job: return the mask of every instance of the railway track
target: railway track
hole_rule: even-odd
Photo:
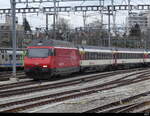
[[[1,110],[3,111],[1,112],[18,112],[26,110],[32,108],[37,107],[48,104],[57,102],[64,101],[70,99],[84,96],[99,92],[99,91],[106,90],[114,88],[131,84],[150,79],[149,76],[150,76],[148,72],[146,73],[145,71],[145,74],[138,75],[138,76],[129,80],[130,79],[125,80],[125,79],[127,76],[122,77],[122,79],[117,79],[113,81],[108,82],[100,85],[97,85],[89,87],[78,89],[71,90],[63,92],[55,93],[56,94],[51,94],[44,96],[34,98],[26,99],[9,103],[3,104],[0,105],[0,108],[5,108],[6,106],[8,109]],[[129,98],[131,99],[148,94],[150,93],[150,92],[146,92],[148,93],[144,93],[135,97]],[[119,105],[120,101],[119,100],[119,103],[117,102],[111,104],[110,106],[118,103]],[[17,106],[14,108],[9,108],[9,106]],[[28,103],[28,105],[23,105],[26,103]],[[127,101],[128,100],[123,100],[123,102]],[[18,103],[20,105],[17,107]],[[134,75],[129,75],[132,76]],[[39,101],[42,100],[44,101]]]
[[[141,94],[140,94],[130,97],[129,97],[125,99],[120,100],[115,102],[110,103],[103,106],[98,107],[84,112],[85,113],[127,113],[131,112],[129,113],[142,112],[149,112],[150,102],[150,100],[146,100],[138,102],[133,103],[133,101],[139,98],[143,97],[147,97],[150,93],[150,91],[146,92],[145,92]]]
[[[37,83],[37,82],[30,80],[28,81],[23,82],[19,82],[8,84],[6,84],[0,85],[0,90],[10,89],[11,88],[12,89],[13,88],[25,86],[38,84]],[[116,74],[119,74],[129,72],[140,70],[143,70],[141,68],[139,69],[125,70],[121,70],[118,72],[119,71],[108,72],[98,75],[98,76],[102,76],[103,77],[99,77],[97,78],[97,74],[95,78],[92,78],[93,80],[106,77],[107,76],[112,76]],[[73,78],[73,81],[77,81],[84,80],[84,81],[88,79],[87,78],[86,76],[85,78],[77,79],[74,80]],[[60,83],[55,83],[57,85]]]
[[[39,85],[31,87],[24,88],[18,89],[9,90],[5,90],[3,89],[7,89],[13,86],[18,87],[18,84],[7,86],[0,88],[0,89],[4,91],[0,91],[0,98],[13,96],[17,95],[26,94],[34,92],[46,90],[51,89],[55,89],[57,88],[70,86],[79,84],[85,82],[83,83],[93,81],[100,79],[102,79],[106,77],[113,76],[124,73],[129,72],[129,70],[124,70],[126,71],[122,71],[109,73],[93,76],[85,77],[77,79],[70,80],[68,81],[55,83],[51,84],[41,85],[39,87]],[[144,74],[148,74],[150,73],[149,70],[145,70],[147,71],[137,72],[136,72],[132,74],[130,74],[121,78],[117,79],[113,81],[111,81],[107,83],[101,84],[101,86],[105,86],[113,83],[117,81],[118,81],[118,82],[122,80],[123,81],[124,81],[123,79],[127,78],[134,75],[141,74],[141,76]],[[33,82],[29,82],[27,83],[21,83],[19,84],[25,85],[29,85],[35,83]],[[126,80],[129,81],[131,80]]]
[[[12,75],[12,72],[5,72],[7,73],[0,74],[0,81],[8,81]],[[19,71],[21,72],[17,72],[16,76],[17,74],[17,78],[22,79],[26,78],[26,77],[23,71]]]
[[[0,71],[0,76],[5,75],[13,74],[12,73],[12,71],[2,71],[1,73]],[[17,73],[23,73],[23,71],[17,71]]]

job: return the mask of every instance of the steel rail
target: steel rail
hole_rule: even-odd
[[[57,83],[44,85],[31,87],[20,89],[11,90],[5,91],[1,91],[0,94],[0,98],[13,96],[16,95],[26,94],[28,93],[35,92],[39,91],[46,90],[50,89],[63,87],[70,86],[85,82],[93,81],[95,80],[104,78],[110,76],[114,76],[120,74],[122,74],[122,72],[116,72],[118,73],[114,72],[116,73],[108,74],[98,75],[90,77],[86,77],[78,79],[76,79],[64,82],[59,82]],[[149,73],[149,70],[145,70],[147,71],[140,72],[136,72],[132,74],[130,74],[121,78],[114,80],[100,85],[102,86],[106,86],[106,84],[108,85],[113,83],[117,81],[119,81],[128,77],[138,74],[147,73],[145,72]],[[125,70],[124,72],[126,72]]]
[[[21,111],[26,109],[35,107],[51,103],[56,102],[62,101],[73,98],[77,97],[81,97],[82,96],[91,94],[102,90],[102,89],[104,90],[109,88],[100,88],[103,87],[99,85],[98,87],[98,85],[90,88],[79,89],[67,91],[62,93],[58,93],[46,96],[36,98],[28,99],[26,102],[26,100],[15,102],[17,103],[13,102],[13,105],[14,104],[29,102],[30,100],[32,101],[33,99],[38,100],[40,99],[38,98],[43,99],[44,97],[48,98],[46,97],[58,96],[62,95],[61,96],[68,93],[69,94],[79,92],[79,93],[72,95],[71,95],[60,97],[53,99],[48,100],[43,102],[32,104],[26,106],[22,106],[17,108],[15,108],[8,110],[3,111],[6,112],[16,112]],[[147,93],[139,94],[143,96],[144,95],[148,93],[149,92],[145,92]],[[4,105],[0,107],[3,107],[8,105],[6,104],[2,104]],[[132,97],[129,99],[133,98],[132,99],[134,98],[135,100],[135,97],[137,98],[137,96],[136,96]],[[129,84],[128,81],[126,82],[127,86]],[[8,104],[9,106],[12,105],[11,103]],[[125,83],[125,81],[121,82],[124,83]],[[122,101],[125,102],[125,100]],[[113,88],[112,86],[111,88]]]

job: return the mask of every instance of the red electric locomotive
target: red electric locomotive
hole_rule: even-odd
[[[24,67],[26,75],[36,80],[40,78],[41,79],[47,79],[55,75],[67,74],[69,73],[78,72],[80,69],[80,58],[79,51],[78,49],[74,47],[74,45],[68,42],[64,42],[56,40],[35,40],[37,41],[33,41],[31,45],[27,48],[27,54],[24,59]]]

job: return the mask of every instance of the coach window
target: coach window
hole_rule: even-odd
[[[98,58],[98,54],[99,53],[95,52],[95,57],[96,61]]]
[[[89,60],[89,52],[87,52],[86,55],[86,60]]]
[[[85,51],[84,55],[83,59],[84,58],[85,61],[86,59],[86,55],[87,53]]]
[[[131,59],[133,59],[133,53],[131,53]]]
[[[90,52],[90,60],[93,60],[94,56],[94,53],[92,52]]]
[[[133,58],[134,60],[136,56],[135,52],[133,55]]]
[[[8,61],[8,57],[6,55],[5,57],[5,61]]]
[[[109,54],[105,53],[105,59],[107,59],[108,55]]]
[[[139,54],[139,58],[141,58],[141,54]]]
[[[141,58],[143,58],[143,54],[141,54]]]
[[[126,57],[124,58],[128,59],[128,53],[126,53]]]
[[[120,53],[120,59],[123,59],[123,53]]]
[[[108,59],[111,59],[111,55],[112,54],[108,53],[108,57],[109,55]]]
[[[135,58],[135,54],[133,54],[133,60]]]
[[[100,51],[99,55],[99,59],[101,59],[101,55],[102,53]]]
[[[129,59],[129,53],[126,54],[126,59]]]
[[[95,60],[95,52],[93,52],[92,59],[93,60]]]
[[[98,51],[98,59],[100,59],[100,53]]]
[[[121,59],[120,55],[121,57],[121,53],[118,53],[118,54],[117,58],[120,59]]]
[[[103,59],[105,59],[105,53],[103,53]]]
[[[83,59],[87,60],[87,52],[85,52],[85,58]]]
[[[140,54],[138,54],[138,60],[140,58]]]
[[[97,56],[98,56],[96,52],[95,53],[95,60],[97,60]]]
[[[89,52],[88,56],[89,60],[92,60],[92,52]]]
[[[85,55],[85,60],[88,60],[88,52],[86,52]]]
[[[20,55],[16,55],[16,60],[20,60]]]
[[[136,58],[139,59],[139,54],[136,54]]]
[[[124,59],[124,53],[122,53],[122,59]]]
[[[2,59],[4,59],[4,55],[2,55]]]
[[[99,59],[102,59],[102,53],[100,51],[100,55]]]
[[[9,59],[12,60],[12,55],[9,55]]]
[[[92,52],[92,60],[95,60],[95,54],[96,53]]]
[[[135,54],[135,60],[137,58],[137,54]]]
[[[131,54],[131,59],[133,59],[133,54],[131,52],[130,56]]]
[[[141,56],[139,53],[138,56],[139,60]]]
[[[136,56],[135,52],[133,55],[133,59],[135,59],[135,54]]]
[[[104,53],[104,59],[106,59],[106,53]]]
[[[107,53],[103,53],[105,54],[105,59],[107,59]]]
[[[139,59],[139,54],[136,54],[136,58]]]
[[[130,53],[127,53],[127,59],[130,59]]]
[[[102,53],[103,57],[102,55],[103,59],[105,59],[105,53]]]
[[[128,57],[128,54],[126,52],[125,54],[125,59],[129,58]]]
[[[118,53],[118,59],[121,59],[121,53]]]
[[[90,60],[90,57],[91,53],[89,51],[87,54],[87,59]]]
[[[129,53],[126,53],[126,59],[129,59]]]
[[[132,60],[132,53],[130,53],[130,57]]]
[[[130,59],[130,53],[128,53],[127,58],[128,59]]]
[[[120,53],[122,54],[122,59],[124,59],[124,53]]]
[[[133,54],[133,60],[135,58],[135,54]]]
[[[113,54],[109,53],[109,59],[112,59],[112,55]]]
[[[105,53],[105,59],[107,59],[108,55],[109,54]]]
[[[90,52],[87,52],[86,55],[86,60],[90,60],[89,56],[90,54]]]
[[[135,54],[133,54],[133,59],[135,59]]]
[[[95,58],[95,54],[96,53],[92,52],[92,60],[96,59]]]
[[[106,52],[105,54],[105,59],[109,58],[108,57],[108,54]]]
[[[110,54],[106,53],[106,59],[109,59],[109,55]]]
[[[103,53],[103,59],[105,59],[105,53]]]
[[[138,54],[136,54],[136,58],[138,59]]]
[[[110,55],[111,54],[107,53],[107,59],[110,59]]]
[[[132,59],[134,59],[134,54],[132,54]]]
[[[103,53],[101,53],[101,59],[103,59]]]
[[[127,53],[124,53],[124,59],[126,59],[127,55]]]

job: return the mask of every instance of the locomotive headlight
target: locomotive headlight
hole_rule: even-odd
[[[48,66],[47,65],[43,65],[43,68],[47,68]]]

